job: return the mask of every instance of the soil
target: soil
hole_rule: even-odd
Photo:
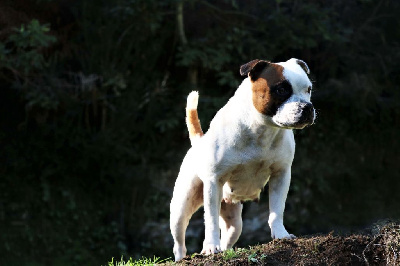
[[[382,227],[375,231],[375,234],[361,234],[346,236],[334,236],[333,234],[318,236],[302,237],[291,240],[274,240],[268,243],[251,247],[248,249],[236,248],[232,250],[209,256],[197,254],[189,255],[176,265],[400,265],[400,224],[390,224]]]

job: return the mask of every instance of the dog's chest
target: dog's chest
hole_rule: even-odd
[[[283,137],[278,135],[273,131],[268,131],[266,126],[261,126],[256,128],[251,128],[241,129],[241,134],[237,134],[235,141],[232,141],[228,149],[223,149],[225,152],[218,162],[216,169],[224,169],[221,174],[222,179],[224,183],[223,190],[223,200],[228,203],[234,203],[252,200],[258,201],[261,192],[264,188],[269,179],[271,172],[271,165],[275,162],[280,161],[281,157]]]
[[[231,171],[226,174],[225,179],[226,181],[223,187],[223,200],[228,203],[234,203],[241,202],[249,200],[258,200],[261,192],[269,179],[270,173],[270,164],[266,161],[257,161],[245,164],[241,164],[237,166]]]

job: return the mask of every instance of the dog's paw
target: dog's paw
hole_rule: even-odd
[[[221,240],[220,248],[221,252],[223,252],[229,249],[227,243],[226,243]]]
[[[273,237],[273,239],[294,239],[297,237],[295,235],[291,234],[286,234],[288,235],[278,237],[274,236],[276,237]]]
[[[179,261],[186,256],[186,248],[184,247],[174,247],[173,250],[174,255],[175,259],[175,262]]]
[[[202,249],[201,253],[206,255],[215,254],[221,252],[222,252],[221,247],[219,245],[213,244],[203,244],[203,251]]]
[[[292,234],[289,234],[286,229],[282,226],[279,227],[271,229],[271,235],[273,239],[292,239],[296,238],[296,236]]]

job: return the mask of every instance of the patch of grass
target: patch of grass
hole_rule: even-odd
[[[224,260],[230,260],[234,258],[236,258],[240,256],[233,248],[227,250],[222,253],[222,256]]]
[[[257,258],[257,257],[260,253],[260,245],[255,245],[257,246],[249,246],[249,250],[246,251],[248,251],[246,255],[249,254],[247,257],[248,264],[249,263],[258,263],[264,259],[264,256]]]
[[[248,261],[249,263],[253,262],[254,263],[258,263],[257,254],[258,253],[253,253],[248,256]]]
[[[142,257],[142,258],[138,260],[134,260],[131,258],[127,261],[125,262],[122,256],[120,261],[114,261],[114,258],[112,258],[111,262],[108,262],[108,266],[133,266],[156,265],[162,263],[171,262],[170,258],[165,259],[161,259],[158,257],[154,256],[153,258],[148,258]]]

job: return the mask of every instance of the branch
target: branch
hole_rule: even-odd
[[[181,0],[177,1],[177,14],[176,16],[177,20],[178,32],[180,40],[183,45],[185,45],[187,44],[187,40],[185,34],[184,28],[183,13],[183,1],[185,0]]]

